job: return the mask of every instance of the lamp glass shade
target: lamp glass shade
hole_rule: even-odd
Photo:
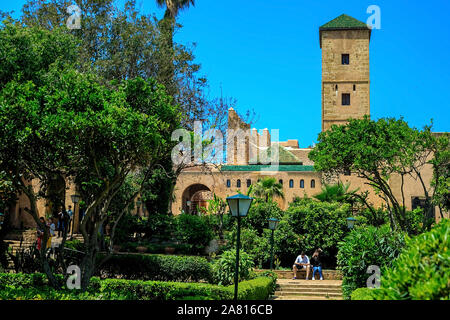
[[[274,230],[276,229],[279,222],[279,220],[274,218],[270,218],[269,220],[268,218],[269,224],[269,228],[270,230]]]
[[[352,229],[354,227],[356,220],[354,217],[350,217],[346,219],[347,221],[347,225],[349,229]]]
[[[2,213],[0,213],[0,225],[3,224],[4,218],[4,214]]]
[[[227,198],[227,202],[229,206],[231,213],[233,217],[239,217],[237,216],[243,217],[247,216],[250,207],[253,200],[253,198],[243,195],[240,194]],[[238,213],[238,209],[239,207],[239,211]]]
[[[141,206],[142,202],[143,201],[138,200],[137,202],[136,200],[136,204],[139,208]]]
[[[71,196],[72,202],[76,204],[77,203],[80,201],[80,196],[76,194],[72,195]]]

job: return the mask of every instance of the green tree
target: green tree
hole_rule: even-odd
[[[252,187],[251,194],[255,196],[263,199],[267,202],[272,201],[273,198],[276,197],[284,198],[283,188],[281,184],[277,182],[275,178],[267,177],[260,180]]]
[[[370,185],[385,202],[390,214],[391,226],[396,229],[407,230],[407,225],[405,202],[404,185],[405,177],[410,176],[421,181],[427,201],[427,206],[424,217],[424,221],[428,221],[432,207],[428,187],[424,184],[421,170],[426,164],[431,152],[431,127],[426,127],[422,130],[410,128],[405,121],[393,119],[380,119],[376,121],[370,120],[367,116],[363,119],[350,119],[348,124],[341,126],[333,126],[330,130],[320,133],[319,142],[309,155],[310,159],[314,161],[315,170],[322,171],[329,176],[335,176],[349,171],[366,180],[366,184]],[[394,175],[400,176],[401,182],[399,188],[401,190],[393,190],[388,180]],[[395,195],[396,191],[401,195],[399,200]]]

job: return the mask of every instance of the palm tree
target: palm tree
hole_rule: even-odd
[[[279,197],[283,199],[284,199],[283,187],[280,183],[276,182],[276,180],[277,179],[268,177],[261,180],[256,183],[252,188],[251,192],[254,196],[263,198],[267,202],[271,201],[274,197]]]
[[[324,184],[321,192],[313,197],[318,200],[324,202],[331,202],[335,201],[340,202],[346,202],[350,203],[354,202],[354,196],[358,189],[349,191],[350,183],[344,184],[340,181],[336,184]]]
[[[163,57],[159,64],[157,78],[158,82],[164,84],[169,95],[175,96],[177,92],[175,81],[175,72],[174,59],[175,55],[173,42],[173,38],[175,27],[176,18],[179,12],[180,11],[195,5],[195,0],[156,0],[156,2],[159,7],[166,8],[164,16],[159,22],[159,25],[161,33],[161,37],[160,48],[161,52],[167,52],[168,54],[163,56]]]
[[[195,7],[195,0],[156,0],[158,6],[161,7],[165,7],[166,9],[164,17],[164,19],[171,19],[175,20],[177,16],[179,11],[185,9],[189,8],[191,5]]]

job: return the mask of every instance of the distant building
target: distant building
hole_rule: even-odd
[[[320,192],[324,180],[321,173],[314,170],[314,165],[308,157],[311,148],[299,148],[298,140],[290,140],[276,143],[272,141],[268,129],[264,129],[261,134],[242,121],[231,107],[228,116],[228,129],[241,129],[249,133],[244,140],[236,141],[231,140],[227,141],[226,165],[218,166],[186,168],[180,175],[175,186],[175,200],[172,204],[172,211],[175,215],[182,212],[196,213],[199,207],[206,207],[213,194],[225,198],[238,192],[247,193],[249,186],[265,176],[275,177],[283,186],[284,199],[276,199],[282,209],[286,209],[295,197],[312,196]],[[369,48],[371,31],[366,24],[346,15],[342,15],[318,28],[322,53],[322,131],[329,130],[333,124],[341,125],[346,123],[349,118],[361,119],[366,115],[370,115],[370,77]],[[279,167],[277,171],[261,171],[268,166],[252,163],[252,150],[255,146],[259,148],[279,148]],[[405,199],[407,209],[410,210],[423,205],[423,189],[419,182],[408,176],[405,180]],[[362,179],[350,173],[337,177],[344,183],[350,182],[352,190],[358,187],[360,191],[369,191],[369,201],[379,207],[384,203]],[[426,165],[422,173],[426,183],[429,187],[433,171],[430,165]],[[389,181],[394,190],[399,190],[400,177],[394,175]],[[238,152],[238,143],[245,144],[245,152]],[[400,198],[401,194],[395,195]]]

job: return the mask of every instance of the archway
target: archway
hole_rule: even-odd
[[[198,214],[198,211],[202,209],[199,208],[207,208],[208,204],[208,200],[212,200],[212,193],[210,189],[206,186],[202,184],[194,184],[185,189],[183,193],[182,200],[182,208],[185,213],[192,214]]]

